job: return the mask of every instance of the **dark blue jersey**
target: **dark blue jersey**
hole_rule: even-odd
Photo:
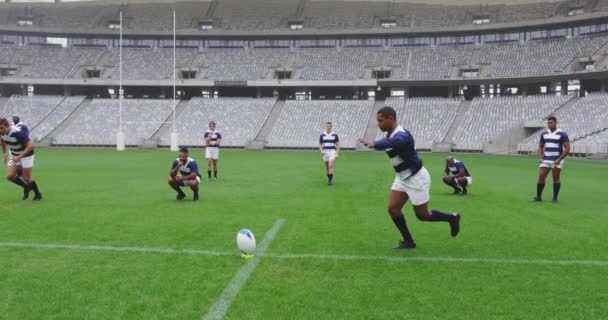
[[[186,163],[181,166],[178,171],[180,171],[178,173],[182,176],[187,176],[191,174],[192,173],[196,173],[198,176],[198,167],[197,163],[194,159],[190,158],[188,158]],[[176,159],[173,163],[172,165],[172,169],[176,168],[180,160]]]
[[[388,137],[379,140],[375,142],[375,150],[384,150],[389,157],[396,172],[406,176],[411,176],[417,173],[422,168],[423,164],[416,151],[414,139],[410,132],[399,125]]]
[[[19,155],[25,149],[27,145],[30,141],[29,137],[27,133],[14,126],[12,126],[9,133],[4,135],[0,135],[1,141],[6,144],[9,149],[11,154],[15,156]],[[24,157],[29,157],[35,154],[33,150],[24,155]]]
[[[217,141],[222,139],[222,138],[221,134],[217,131],[214,131],[213,135],[208,129],[204,134],[204,137],[206,140],[209,136],[211,142],[219,142]],[[218,145],[209,145],[206,147],[219,147],[219,143]]]
[[[469,177],[470,177],[470,175],[464,163],[458,160],[454,159],[454,164],[451,166],[446,165],[445,172],[448,175],[458,175],[460,169],[464,169],[464,176]]]

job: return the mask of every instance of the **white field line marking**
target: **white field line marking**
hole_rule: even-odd
[[[279,219],[265,235],[262,241],[256,249],[256,253],[254,257],[245,264],[238,272],[223,291],[220,296],[211,307],[206,315],[202,318],[203,320],[222,319],[232,303],[246,282],[257,265],[284,222],[284,219]]]
[[[561,260],[539,259],[513,259],[491,258],[470,258],[448,257],[426,257],[374,256],[345,255],[329,254],[300,254],[278,253],[268,253],[260,255],[259,253],[255,256],[279,259],[313,259],[346,260],[385,261],[394,262],[443,262],[476,263],[511,264],[554,265],[608,266],[608,260]],[[156,248],[150,247],[124,247],[89,245],[58,244],[24,243],[20,242],[0,242],[0,247],[9,247],[39,249],[57,249],[80,250],[105,251],[130,252],[176,254],[207,255],[208,256],[235,256],[236,252],[227,252],[203,250],[187,249]]]
[[[61,244],[48,244],[32,243],[10,242],[0,242],[0,247],[13,247],[39,249],[58,249],[81,250],[106,251],[131,252],[156,253],[177,254],[205,255],[214,256],[219,256],[234,255],[234,252],[223,252],[203,250],[185,249],[158,248],[148,247],[126,247],[104,246],[95,245]]]
[[[446,262],[469,263],[481,263],[504,264],[523,264],[546,265],[574,265],[597,266],[608,266],[608,261],[598,260],[560,260],[538,259],[512,259],[490,258],[469,258],[447,257],[426,257],[422,256],[418,257],[381,256],[367,256],[345,255],[323,254],[291,254],[269,253],[264,256],[268,258],[285,259],[316,259],[339,260],[355,260],[380,261],[378,260],[393,262]]]

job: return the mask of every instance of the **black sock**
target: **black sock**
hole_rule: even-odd
[[[432,210],[431,213],[431,217],[430,221],[436,222],[441,221],[452,221],[454,217],[453,215],[444,213],[436,210]]]
[[[461,185],[462,190],[466,192],[467,191],[466,186],[467,185],[463,185],[462,187]]]
[[[333,174],[328,174],[327,177],[328,177],[328,181],[331,182],[333,181]]]
[[[207,170],[209,171],[207,171],[208,175],[209,180],[211,177],[211,171]]]
[[[181,195],[182,194],[184,194],[183,191],[182,191],[180,186],[176,186],[172,185],[171,186],[177,193]]]
[[[218,171],[216,170],[214,170],[214,177],[217,178],[217,175]]]
[[[198,198],[199,194],[199,189],[198,187],[194,189],[193,188],[193,193],[194,197]]]
[[[540,199],[542,195],[543,190],[545,185],[543,184],[537,184],[537,198]]]
[[[392,219],[394,223],[402,235],[404,241],[407,242],[414,242],[414,241],[410,233],[403,215],[398,216],[400,217],[392,217]]]
[[[553,200],[557,200],[558,198],[559,190],[560,192],[561,183],[554,183],[553,186]]]
[[[40,194],[37,184],[35,181],[32,181],[30,184],[30,185],[32,188],[32,189],[36,195]]]
[[[28,188],[28,185],[24,182],[25,181],[20,178],[22,177],[18,177],[14,180],[11,180],[13,183],[18,185],[25,189]]]
[[[452,180],[448,183],[446,183],[450,186],[456,191],[459,189],[457,184],[455,180]]]

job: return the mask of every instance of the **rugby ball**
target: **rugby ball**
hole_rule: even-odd
[[[255,252],[256,246],[256,240],[253,233],[250,230],[246,229],[241,229],[238,233],[236,238],[237,244],[241,252],[245,254],[252,254]]]

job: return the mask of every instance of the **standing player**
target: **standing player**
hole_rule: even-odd
[[[198,172],[198,166],[195,160],[189,157],[188,156],[188,148],[182,147],[179,151],[178,158],[173,162],[168,183],[177,193],[176,199],[181,200],[185,198],[185,193],[181,190],[181,186],[189,186],[193,192],[193,201],[199,201],[199,188],[200,180]]]
[[[339,155],[340,148],[339,143],[339,138],[337,134],[332,131],[332,124],[329,120],[325,125],[325,130],[320,136],[319,142],[320,144],[319,149],[324,161],[326,169],[326,173],[328,180],[328,184],[329,186],[333,185],[333,177],[334,173],[333,171],[335,162]]]
[[[3,163],[7,164],[6,178],[10,181],[20,186],[24,189],[23,200],[26,200],[29,196],[30,191],[34,191],[35,195],[33,199],[37,201],[41,200],[42,196],[38,188],[37,184],[32,177],[32,171],[34,160],[34,145],[26,133],[20,130],[16,126],[11,126],[8,120],[4,118],[0,118],[0,137],[3,154]],[[22,167],[22,176],[18,175],[18,167]],[[10,159],[7,153],[7,147],[10,152]]]
[[[428,206],[431,181],[430,176],[423,164],[416,151],[413,136],[397,123],[397,114],[393,108],[386,106],[377,111],[377,118],[378,126],[382,131],[387,133],[385,138],[372,142],[365,140],[358,140],[366,147],[377,150],[384,150],[389,157],[396,173],[389,198],[388,211],[393,221],[404,238],[394,249],[411,249],[417,247],[408,229],[402,210],[407,200],[411,199],[414,211],[419,220],[433,222],[444,221],[449,223],[452,237],[458,236],[460,228],[460,213],[448,214],[435,210],[430,210]]]
[[[462,195],[466,195],[468,192],[466,187],[472,183],[472,178],[463,162],[453,158],[452,156],[448,156],[446,160],[445,174],[443,178],[443,182],[448,185],[455,189],[454,190],[453,194],[458,194],[462,192]]]
[[[548,129],[541,134],[538,152],[539,152],[540,171],[537,186],[537,194],[533,201],[538,202],[542,201],[542,193],[545,185],[545,181],[549,171],[552,171],[553,181],[553,197],[552,202],[557,203],[561,185],[560,176],[565,157],[569,154],[570,148],[569,138],[566,132],[557,128],[557,121],[554,116],[550,116],[547,120]]]
[[[217,166],[217,162],[219,158],[219,150],[221,142],[222,137],[220,133],[215,130],[216,126],[215,122],[213,121],[208,123],[209,129],[205,131],[204,136],[206,147],[205,155],[207,162],[207,166],[208,180],[211,181],[211,171],[213,168],[214,179],[217,179],[217,175],[218,171]]]

